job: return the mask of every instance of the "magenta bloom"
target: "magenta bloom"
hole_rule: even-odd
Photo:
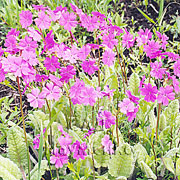
[[[127,112],[126,116],[128,117],[128,121],[131,122],[132,122],[135,117],[136,119],[136,113],[138,112],[139,108],[139,106],[135,108],[133,112]]]
[[[32,24],[32,17],[33,17],[31,12],[27,10],[28,11],[23,11],[19,14],[20,18],[20,22],[22,26],[22,28],[26,28]]]
[[[104,148],[104,152],[108,152],[107,153],[112,155],[114,152],[113,147],[114,149],[114,145],[110,139],[109,135],[105,135],[103,139],[102,137],[102,141],[101,144],[102,144]]]
[[[30,92],[32,93],[27,94],[28,102],[30,102],[30,105],[35,108],[40,107],[38,108],[42,108],[45,103],[44,96],[41,94],[39,89],[37,88],[34,89]]]
[[[45,81],[49,79],[47,75],[44,75],[36,74],[35,80],[36,82],[40,82]]]
[[[40,134],[39,134],[37,135],[36,135],[33,141],[34,146],[32,147],[35,149],[39,149],[40,139]]]
[[[69,81],[69,80],[73,78],[73,77],[76,73],[76,71],[73,66],[69,65],[65,67],[63,67],[60,69],[61,81],[64,82],[64,80],[67,84]]]
[[[6,36],[7,39],[9,35],[10,36],[13,35],[13,36],[18,37],[20,32],[19,30],[18,32],[16,28],[11,28],[11,29]]]
[[[159,43],[154,41],[155,40],[150,40],[152,41],[148,41],[148,45],[144,45],[144,52],[146,52],[147,57],[149,57],[151,59],[155,58],[159,56],[160,56],[161,50],[159,50],[160,48],[160,44]]]
[[[163,105],[167,106],[169,102],[169,100],[174,100],[175,98],[175,93],[173,91],[173,87],[168,85],[168,87],[167,85],[164,89],[164,87],[160,87],[160,89],[158,93],[158,98],[157,96],[158,103],[163,103]]]
[[[38,18],[35,19],[35,22],[38,28],[42,30],[46,29],[50,29],[49,28],[51,24],[51,20],[48,15],[44,14],[46,13],[42,11],[38,13]]]
[[[81,92],[82,102],[80,103],[84,103],[82,104],[87,105],[94,106],[94,105],[96,102],[97,98],[97,94],[95,89],[93,88],[95,87],[86,87],[80,90],[83,90]]]
[[[41,34],[40,32],[36,30],[32,27],[29,27],[28,29],[28,33],[30,37],[34,39],[36,41],[40,41],[42,39]]]
[[[62,87],[63,85],[63,84],[60,79],[60,78],[57,77],[51,74],[50,73],[49,78],[56,86]]]
[[[32,40],[33,39],[27,36],[25,36],[25,39],[21,39],[19,43],[19,49],[28,51],[32,51],[35,52],[35,48],[37,48],[38,47],[37,42]]]
[[[60,63],[58,62],[58,58],[54,56],[50,57],[52,58],[46,57],[46,59],[44,61],[44,65],[48,71],[49,70],[51,72],[55,72],[57,68],[60,68]]]
[[[144,88],[141,88],[139,89],[141,92],[140,91],[141,95],[145,96],[144,100],[148,102],[153,101],[151,102],[155,102],[156,98],[156,95],[158,91],[156,86],[152,87],[152,86],[149,82],[148,84],[144,84]]]
[[[179,81],[175,78],[177,77],[173,76],[171,78],[173,82],[173,86],[176,93],[179,93],[180,92]]]
[[[2,67],[2,63],[0,61],[0,82],[4,81],[5,79],[5,75],[6,73]]]
[[[70,152],[71,149],[70,144],[72,143],[72,139],[68,136],[64,137],[62,135],[59,139],[58,137],[58,141],[60,145],[63,150],[64,154],[68,155],[72,152]]]
[[[132,95],[131,91],[129,89],[128,91],[127,89],[126,94],[131,101],[136,104],[139,104],[139,102],[138,102],[140,98],[137,97]]]
[[[45,85],[47,86],[45,87],[43,87],[42,94],[44,96],[48,99],[46,100],[53,100],[58,101],[61,96],[61,94],[60,96],[61,91],[59,87],[54,85],[53,83],[49,83]]]
[[[111,125],[114,125],[115,123],[115,118],[116,120],[115,116],[112,116],[112,113],[110,111],[104,110],[106,111],[100,111],[97,118],[98,120],[98,125],[101,126],[105,125],[106,130],[107,129],[111,127]]]
[[[135,39],[133,39],[133,35],[131,34],[126,30],[124,31],[126,32],[122,37],[122,43],[123,47],[127,47],[127,49],[128,49],[134,45]]]
[[[62,168],[64,164],[67,164],[68,162],[68,157],[65,153],[64,155],[61,151],[62,151],[61,149],[59,154],[59,149],[57,148],[56,147],[52,153],[53,156],[50,157],[50,162],[51,164],[55,164],[55,167],[58,168]]]
[[[138,33],[138,35],[140,36],[136,37],[138,47],[139,46],[140,46],[147,43],[149,40],[150,39],[152,38],[152,33],[148,30],[150,29],[145,29],[145,30],[144,32],[141,28]]]
[[[131,102],[129,98],[125,98],[122,100],[124,101],[119,104],[120,110],[122,113],[127,114],[129,112],[134,112],[135,107],[133,103],[134,102]]]
[[[11,54],[17,54],[15,53],[19,52],[19,48],[17,46],[17,41],[15,36],[11,35],[10,36],[9,35],[5,41],[5,42],[4,46],[7,47],[6,50],[6,52],[9,52]]]
[[[98,67],[94,65],[96,61],[94,60],[90,60],[89,58],[89,61],[83,61],[82,65],[81,63],[82,69],[85,71],[83,72],[87,72],[90,76],[91,75],[96,71],[98,70]]]
[[[72,152],[74,152],[73,158],[77,160],[81,159],[80,158],[84,160],[85,158],[86,155],[87,157],[87,154],[85,150],[87,149],[87,146],[85,142],[84,142],[80,144],[80,142],[76,140],[76,141],[72,146]]]
[[[84,46],[79,50],[78,55],[79,59],[84,60],[86,60],[87,57],[91,51],[91,49],[89,45],[86,45]]]
[[[52,35],[53,31],[52,29],[48,34],[47,32],[47,36],[46,34],[44,45],[45,43],[44,50],[42,51],[46,51],[54,47],[55,43],[54,41],[54,37],[53,33]]]
[[[180,79],[180,60],[179,59],[176,63],[175,62],[173,66],[174,72],[174,74],[178,76]]]
[[[62,26],[64,26],[64,30],[65,29],[69,31],[71,31],[72,27],[76,27],[78,23],[75,19],[76,19],[76,15],[73,13],[66,12],[62,13],[62,14],[59,20],[59,24]]]
[[[107,46],[108,48],[113,49],[114,47],[114,46],[118,45],[118,41],[119,40],[115,39],[114,34],[110,34],[108,35],[104,35],[102,38],[103,41],[102,44]]]
[[[156,78],[157,79],[162,79],[164,74],[165,74],[166,70],[165,68],[161,68],[162,66],[162,62],[156,62],[158,61],[155,62],[150,64],[151,68],[151,73],[150,71],[151,76]]]
[[[162,44],[161,45],[162,49],[166,50],[166,45],[168,44],[167,40],[169,39],[165,34],[161,34],[161,33],[157,31],[156,33],[159,39]]]
[[[78,50],[76,47],[76,46],[73,45],[71,49],[66,49],[66,52],[65,49],[65,45],[63,44],[62,43],[61,47],[63,51],[61,54],[61,51],[56,53],[58,54],[58,55],[63,57],[63,59],[68,60],[69,60],[70,63],[77,63],[75,62],[79,59],[78,56],[79,51]]]
[[[115,53],[110,49],[109,48],[106,50],[105,51],[103,54],[103,59],[102,60],[104,64],[110,67],[111,66],[114,64],[115,57]]]
[[[116,90],[115,89],[111,90],[111,88],[110,90],[108,85],[104,87],[104,90],[106,91],[103,91],[100,93],[104,96],[108,96],[109,99],[113,97],[114,95],[114,93],[112,93]]]
[[[85,134],[84,138],[88,137],[92,134],[94,133],[95,128],[90,128],[86,134]]]

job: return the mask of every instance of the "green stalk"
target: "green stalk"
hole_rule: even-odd
[[[160,5],[159,3],[160,7],[159,10],[158,23],[162,22],[161,21],[162,16],[163,14],[164,4],[164,0],[160,0]]]
[[[161,107],[161,103],[159,103],[158,106],[158,115],[157,119],[156,132],[156,145],[157,143],[158,137],[158,133],[159,123],[160,117]]]
[[[17,77],[18,90],[20,95],[20,106],[22,119],[23,125],[24,135],[25,137],[25,141],[27,149],[28,163],[28,179],[30,180],[30,168],[31,164],[30,164],[29,149],[27,139],[26,131],[25,127],[25,123],[23,110],[22,103],[22,96],[20,88],[19,77]]]

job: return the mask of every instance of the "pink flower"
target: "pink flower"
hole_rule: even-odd
[[[45,81],[49,79],[47,75],[44,75],[36,74],[35,80],[36,82],[40,82]]]
[[[28,33],[30,37],[34,39],[36,41],[40,41],[42,39],[41,34],[37,29],[36,31],[33,27],[29,27],[28,29]]]
[[[94,105],[96,102],[97,98],[97,94],[95,89],[93,88],[95,87],[86,87],[82,90],[81,95],[82,99],[81,103],[84,103],[82,104],[87,105],[94,106]]]
[[[102,137],[101,145],[102,144],[104,148],[104,152],[108,152],[107,153],[112,155],[114,152],[113,147],[114,149],[114,144],[112,144],[112,140],[111,142],[109,135],[105,135],[103,139]]]
[[[173,76],[171,78],[173,82],[173,86],[176,93],[179,93],[180,92],[179,81],[175,78],[177,77]]]
[[[48,8],[43,6],[44,5],[35,5],[33,4],[32,6],[34,10],[40,11],[44,11]]]
[[[122,100],[124,101],[119,104],[120,110],[122,113],[127,114],[129,112],[134,112],[135,107],[133,103],[134,102],[131,102],[129,98],[125,98]]]
[[[78,53],[78,57],[82,60],[86,60],[87,57],[91,51],[91,49],[89,45],[86,45],[84,46],[80,49]]]
[[[155,58],[159,56],[160,56],[161,50],[159,50],[160,48],[160,44],[159,43],[154,41],[155,40],[150,40],[152,41],[148,41],[148,45],[144,45],[144,52],[146,52],[147,57],[149,57],[151,59]]]
[[[4,46],[7,47],[6,50],[6,52],[9,52],[11,54],[17,54],[15,53],[19,52],[19,48],[17,46],[17,41],[15,36],[11,35],[10,36],[9,35],[5,41],[5,42]]]
[[[45,14],[45,12],[41,11],[38,13],[38,18],[35,19],[35,22],[38,28],[42,30],[46,29],[50,29],[49,28],[51,24],[51,20],[48,15]]]
[[[141,95],[145,96],[144,100],[148,102],[153,101],[151,102],[155,102],[156,98],[156,95],[158,91],[156,86],[152,87],[152,86],[149,82],[148,84],[144,84],[144,88],[141,88],[139,89],[141,92],[140,91]]]
[[[174,74],[178,76],[179,78],[180,76],[180,60],[179,60],[175,63],[174,63],[173,67],[174,71]]]
[[[49,70],[51,72],[55,72],[57,68],[60,68],[60,63],[58,62],[58,58],[54,56],[50,57],[52,58],[46,57],[46,59],[44,61],[44,65],[48,71]]]
[[[125,33],[122,37],[122,43],[123,47],[127,47],[127,49],[128,49],[134,45],[135,39],[133,39],[133,35],[131,34],[125,29]]]
[[[102,44],[107,46],[108,48],[113,49],[114,47],[114,46],[118,45],[118,40],[116,39],[115,38],[114,34],[110,34],[108,35],[104,35],[102,38],[103,41]]]
[[[131,101],[136,104],[139,104],[139,102],[138,102],[140,98],[137,97],[132,95],[131,91],[129,89],[128,91],[127,89],[126,94]]]
[[[50,157],[50,162],[51,164],[55,164],[55,167],[58,168],[62,168],[64,164],[67,164],[68,162],[68,157],[65,153],[64,155],[61,151],[62,151],[61,149],[59,154],[59,149],[57,148],[56,147],[52,153],[53,156]]]
[[[59,87],[54,85],[53,83],[49,83],[45,85],[47,86],[45,87],[43,87],[42,94],[44,96],[48,99],[46,100],[53,100],[58,101],[61,96],[61,94],[60,96],[61,91]]]
[[[139,110],[139,106],[137,106],[134,110],[133,112],[127,112],[126,116],[128,116],[128,121],[131,122],[132,122],[135,117],[136,119],[136,114],[138,111]]]
[[[25,60],[30,66],[34,66],[40,63],[39,62],[39,61],[36,57],[36,53],[33,51],[28,51],[24,50],[23,52],[22,50],[22,55],[21,55],[24,61]]]
[[[166,69],[165,68],[161,68],[162,66],[162,62],[159,62],[155,61],[155,62],[150,64],[151,68],[151,73],[150,71],[151,76],[156,78],[157,79],[162,79],[164,74],[165,74]]]
[[[152,37],[152,33],[147,29],[146,28],[144,32],[141,28],[138,33],[139,36],[136,37],[138,47],[139,46],[140,46],[147,43],[149,39],[153,38]]]
[[[95,128],[92,128],[88,130],[88,131],[83,138],[83,139],[88,137],[92,134],[94,133]]]
[[[96,61],[91,59],[88,60],[90,61],[83,61],[82,65],[81,63],[82,69],[85,71],[83,72],[87,72],[90,76],[91,75],[96,71],[98,70],[98,67],[94,65]]]
[[[63,86],[63,84],[60,79],[60,78],[57,77],[51,74],[50,73],[49,78],[56,86],[61,87]]]
[[[84,142],[80,144],[80,142],[76,140],[76,141],[72,146],[72,152],[74,152],[73,158],[77,160],[81,159],[80,158],[84,160],[85,158],[86,155],[87,157],[87,154],[85,150],[87,149],[87,146],[85,142]]]
[[[73,78],[76,73],[76,71],[73,66],[69,65],[65,67],[62,67],[60,70],[61,79],[60,79],[63,83],[65,80],[66,83],[70,82],[68,81]]]
[[[164,89],[164,87],[160,87],[160,89],[158,93],[158,98],[157,96],[158,103],[163,103],[163,105],[167,106],[169,102],[169,100],[174,100],[175,98],[175,93],[173,91],[173,87],[168,85],[168,87],[167,85]]]
[[[30,102],[30,105],[35,108],[40,107],[38,108],[42,108],[45,103],[44,96],[41,94],[39,89],[37,88],[34,89],[30,92],[32,93],[27,94],[28,102]]]
[[[2,67],[2,63],[0,61],[0,82],[4,81],[5,79],[5,75],[6,73]]]
[[[31,51],[35,52],[35,48],[37,48],[38,47],[37,42],[32,40],[33,39],[27,36],[25,36],[25,39],[21,39],[19,43],[19,49],[26,50],[27,51]]]
[[[162,49],[166,50],[166,45],[168,44],[167,40],[169,39],[165,34],[161,34],[161,33],[157,31],[156,34],[157,35],[159,39],[162,44],[161,45]]]
[[[37,135],[36,135],[33,141],[34,146],[32,147],[35,149],[39,149],[40,139],[40,134],[39,134]]]
[[[28,11],[23,11],[19,14],[20,18],[20,22],[22,26],[22,28],[26,28],[32,24],[32,17],[33,17],[31,12],[27,10]]]
[[[64,48],[65,52],[61,52],[63,53],[61,55],[59,51],[59,58],[61,56],[64,58],[62,59],[69,60],[70,63],[76,63],[76,62],[79,58],[78,57],[78,53],[79,53],[77,48],[75,48],[77,47],[73,45],[71,49],[66,49],[66,51],[64,46],[63,48],[63,44],[62,46],[62,50]]]
[[[70,150],[71,149],[70,145],[72,141],[72,139],[68,136],[64,137],[62,136],[61,135],[59,139],[58,137],[58,141],[60,145],[63,150],[64,154],[69,155],[71,153]]]
[[[20,32],[19,30],[18,32],[16,28],[11,28],[11,29],[6,36],[7,39],[9,35],[10,36],[13,35],[14,37],[18,37]]]
[[[104,110],[106,111],[100,111],[98,114],[98,118],[97,116],[98,121],[98,125],[101,126],[105,125],[106,130],[107,129],[111,127],[111,125],[114,125],[115,123],[115,118],[116,120],[115,116],[112,116],[112,113],[110,111]]]
[[[103,54],[103,59],[102,60],[104,64],[110,67],[111,66],[114,64],[115,57],[115,53],[110,49],[109,48],[106,50],[105,51]]]
[[[69,31],[71,31],[72,27],[76,27],[78,23],[75,19],[76,19],[76,15],[73,13],[66,12],[62,13],[62,14],[59,20],[59,24],[62,26],[64,26],[64,30],[65,29]]]
[[[114,95],[114,93],[112,93],[116,90],[115,89],[111,90],[110,88],[109,90],[109,85],[108,85],[104,87],[104,91],[103,91],[100,93],[104,96],[108,96],[109,99],[113,97]]]
[[[42,52],[43,54],[43,52],[48,50],[54,47],[55,43],[54,41],[54,37],[53,33],[52,35],[53,31],[52,29],[49,33],[48,32],[45,38],[44,44],[45,44],[44,48]]]

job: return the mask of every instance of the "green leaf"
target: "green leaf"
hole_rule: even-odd
[[[144,170],[145,175],[146,173],[147,178],[152,178],[150,179],[156,180],[157,179],[156,175],[155,175],[150,167],[143,161],[140,162],[140,166],[142,170],[143,172]]]
[[[180,176],[180,158],[178,158],[176,162],[176,175],[179,176]]]
[[[130,177],[133,172],[134,168],[134,162],[133,155],[131,151],[130,145],[125,143],[124,142],[116,151],[116,155],[112,155],[108,165],[109,170],[109,174],[115,177],[124,176],[128,178],[129,177]]]
[[[129,83],[129,89],[132,93],[132,94],[136,95],[140,94],[138,93],[140,82],[139,76],[135,73],[134,73],[130,76]]]
[[[7,158],[4,158],[4,157],[0,155],[0,177],[1,177],[5,180],[20,180],[22,177],[22,175],[19,168],[18,167],[14,162]]]
[[[17,127],[11,127],[8,132],[7,140],[8,148],[8,155],[11,160],[19,166],[17,167],[21,167],[23,166],[26,170],[28,167],[28,161],[27,154],[27,150],[25,142],[24,134],[23,134],[19,131]]]
[[[48,163],[48,161],[47,160],[43,160],[41,161],[40,172],[40,178],[45,174],[46,170],[49,170]],[[33,169],[34,170],[31,170],[30,174],[32,175],[30,176],[31,178],[31,180],[37,180],[38,178],[38,162]]]
[[[141,161],[145,161],[146,156],[148,155],[146,149],[139,143],[135,145],[133,149],[134,149],[134,154],[136,158],[138,163],[140,164]]]
[[[156,25],[155,21],[152,19],[141,10],[138,8],[137,8],[140,13],[148,20],[152,23]]]
[[[163,163],[164,161],[165,166],[168,170],[174,174],[175,174],[174,169],[174,164],[172,159],[167,157],[165,158],[163,158]]]

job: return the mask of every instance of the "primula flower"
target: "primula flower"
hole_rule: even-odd
[[[141,28],[138,33],[139,36],[136,37],[137,45],[140,46],[147,43],[149,39],[153,38],[152,37],[152,33],[149,31],[150,30],[146,28],[144,32]]]
[[[4,53],[4,49],[3,51],[2,47],[0,47],[0,58]]]
[[[29,27],[28,29],[28,33],[30,37],[34,39],[36,41],[40,41],[42,39],[41,34],[37,29],[36,31],[33,27]]]
[[[55,43],[54,39],[54,35],[53,34],[52,35],[53,31],[52,29],[49,33],[48,32],[45,38],[44,44],[45,44],[43,51],[43,52],[48,50],[54,47]]]
[[[86,87],[82,90],[81,94],[82,98],[82,102],[80,103],[84,103],[82,104],[87,105],[94,106],[94,105],[96,102],[97,98],[97,94],[95,89],[93,88],[95,87]]]
[[[57,68],[60,68],[60,63],[58,62],[58,58],[54,56],[50,57],[52,58],[46,57],[46,59],[44,61],[44,65],[48,71],[49,70],[51,72],[55,72]]]
[[[17,54],[15,53],[19,52],[19,48],[17,46],[17,41],[15,36],[11,35],[10,36],[9,35],[5,41],[5,42],[4,46],[7,47],[6,50],[6,52],[9,52],[11,54]]]
[[[158,103],[163,103],[163,105],[167,106],[169,102],[169,100],[174,100],[175,98],[175,93],[173,91],[173,87],[168,85],[168,87],[167,85],[164,89],[164,87],[160,87],[158,94],[158,95],[157,99]]]
[[[64,30],[65,29],[69,31],[71,31],[72,27],[76,27],[78,23],[75,19],[76,19],[76,15],[73,13],[66,12],[62,13],[62,14],[59,20],[59,24],[62,26],[64,26]]]
[[[97,117],[98,121],[98,125],[101,126],[105,125],[105,128],[108,129],[112,126],[110,125],[114,125],[115,123],[115,118],[116,120],[115,116],[113,116],[111,112],[106,110],[105,111],[101,111],[99,112]]]
[[[58,141],[60,145],[63,150],[64,154],[68,155],[72,152],[70,152],[71,149],[70,144],[72,143],[72,139],[68,136],[64,137],[62,135],[59,139],[58,137]]]
[[[89,45],[87,45],[83,46],[78,52],[78,55],[79,59],[84,60],[86,60],[87,57],[91,51],[91,49]]]
[[[179,93],[180,92],[179,81],[175,78],[177,77],[173,76],[171,78],[173,82],[174,91],[177,93]]]
[[[130,34],[125,28],[125,33],[122,37],[122,43],[123,47],[127,47],[127,49],[128,49],[134,45],[135,39],[134,39],[132,34]]]
[[[38,47],[37,42],[32,40],[33,39],[27,36],[25,36],[25,39],[21,39],[19,43],[19,49],[27,51],[31,51],[35,52],[35,48],[37,48]]]
[[[137,106],[134,110],[133,112],[127,112],[126,116],[128,117],[128,121],[131,122],[132,122],[135,117],[136,119],[136,113],[138,112],[139,108],[139,106]]]
[[[28,102],[30,102],[30,105],[35,108],[40,107],[38,108],[42,108],[45,103],[44,96],[41,94],[39,89],[37,88],[34,89],[30,92],[32,93],[27,94]]]
[[[40,139],[40,134],[39,134],[37,135],[36,135],[33,141],[34,146],[32,147],[35,149],[39,149]]]
[[[113,49],[114,47],[114,46],[118,45],[118,40],[116,39],[115,38],[114,34],[110,34],[108,35],[104,35],[102,38],[103,41],[102,44],[107,46],[108,48]]]
[[[90,128],[86,134],[85,134],[84,138],[88,137],[92,134],[94,133],[95,128]]]
[[[50,78],[46,75],[44,75],[36,74],[35,80],[36,82],[40,82],[48,80]]]
[[[111,66],[114,64],[115,57],[115,53],[110,49],[108,47],[108,50],[107,48],[103,54],[103,59],[102,60],[104,64],[110,67]]]
[[[40,11],[44,11],[48,8],[43,6],[44,5],[35,5],[33,4],[32,6],[34,10]]]
[[[55,164],[55,167],[58,168],[62,168],[64,164],[67,164],[68,162],[68,157],[65,153],[64,155],[61,151],[63,150],[60,150],[60,153],[58,148],[55,148],[52,153],[53,156],[50,157],[50,162],[51,164]]]
[[[108,96],[109,99],[113,97],[114,95],[114,93],[112,93],[116,90],[115,89],[111,90],[111,88],[110,90],[108,85],[104,87],[104,91],[103,91],[100,93],[104,96]]]
[[[162,49],[166,50],[166,45],[168,44],[167,40],[169,39],[165,34],[161,34],[161,33],[157,31],[156,34],[161,42],[162,44],[161,45]]]
[[[69,60],[70,63],[76,63],[77,60],[80,59],[78,58],[78,53],[79,53],[78,49],[76,48],[76,46],[73,45],[71,49],[67,49],[65,50],[65,46],[62,45],[62,47],[59,48],[63,48],[59,50],[63,50],[63,52],[57,52],[57,53],[59,57],[63,57],[63,59],[65,59],[65,60]],[[64,50],[66,51],[64,52]],[[64,47],[64,50],[63,50]]]
[[[127,89],[126,94],[131,101],[136,104],[140,104],[139,103],[138,101],[141,99],[137,97],[132,95],[132,94],[130,90],[128,90]]]
[[[36,57],[36,53],[33,51],[28,51],[24,50],[24,52],[23,50],[21,55],[24,61],[25,60],[30,66],[34,66],[40,63],[39,62],[39,61]]]
[[[22,26],[22,28],[26,28],[32,24],[32,17],[33,17],[31,12],[27,10],[28,11],[21,11],[20,15],[19,13],[20,21],[20,22]]]
[[[155,58],[159,56],[160,56],[161,50],[159,50],[160,48],[160,44],[159,43],[154,41],[155,40],[150,40],[152,41],[148,41],[148,45],[144,45],[144,52],[146,52],[146,56],[150,58],[151,59]]]
[[[122,113],[127,114],[129,112],[134,112],[135,107],[133,103],[134,102],[130,102],[132,101],[128,98],[124,98],[123,100],[124,101],[119,104],[120,110]]]
[[[5,79],[5,75],[6,73],[2,67],[2,63],[0,61],[0,82],[4,81]]]
[[[9,35],[10,36],[13,35],[13,36],[18,37],[20,32],[19,30],[18,32],[16,28],[11,28],[11,29],[6,36],[7,39]]]
[[[174,63],[173,67],[174,71],[174,74],[178,76],[179,78],[180,76],[180,60],[179,60],[175,63]]]
[[[61,94],[60,96],[61,91],[59,87],[54,85],[53,83],[49,83],[45,85],[47,86],[45,87],[43,87],[42,94],[42,95],[46,97],[47,100],[52,100],[55,99],[53,100],[58,101],[61,96]]]
[[[96,71],[98,70],[98,67],[94,65],[96,61],[91,59],[87,60],[89,61],[83,61],[82,65],[81,63],[82,69],[85,71],[83,72],[87,72],[90,76],[91,75]]]
[[[165,74],[166,69],[165,68],[161,68],[162,66],[162,62],[159,62],[155,61],[154,63],[150,63],[151,69],[151,73],[150,71],[151,76],[156,78],[157,79],[162,79],[164,74]]]
[[[105,152],[112,155],[114,152],[113,147],[114,149],[114,145],[110,139],[109,135],[105,135],[103,139],[102,137],[101,145],[102,144],[104,148],[104,152]]]
[[[49,78],[56,86],[62,87],[63,86],[63,82],[62,84],[61,79],[51,74],[50,73]]]
[[[73,78],[73,77],[76,73],[76,71],[73,66],[69,65],[65,67],[62,67],[60,70],[61,79],[60,79],[63,83],[65,81],[66,83],[70,82],[68,81]]]
[[[46,13],[42,11],[38,13],[38,18],[35,19],[35,22],[38,28],[42,30],[46,29],[50,29],[49,28],[51,24],[51,20],[48,15],[44,14]]]
[[[144,88],[140,88],[139,90],[141,94],[141,95],[145,96],[144,100],[148,102],[153,101],[151,102],[155,102],[156,98],[156,95],[158,91],[156,86],[152,86],[149,82],[148,84],[144,84]]]
[[[77,160],[81,159],[80,158],[84,160],[85,158],[86,155],[87,157],[87,154],[85,150],[87,149],[87,146],[85,142],[84,142],[80,144],[80,142],[76,140],[76,141],[72,146],[72,152],[74,152],[73,158]]]

